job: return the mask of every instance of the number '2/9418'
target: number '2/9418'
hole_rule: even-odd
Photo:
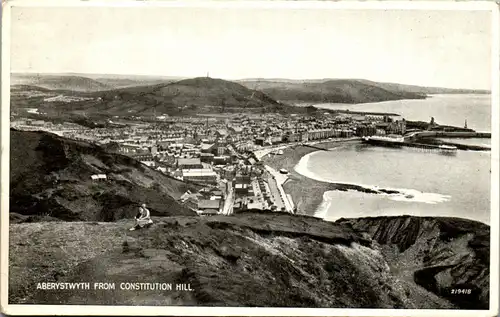
[[[451,294],[471,294],[472,292],[472,290],[470,289],[451,289]]]

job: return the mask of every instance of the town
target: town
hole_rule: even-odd
[[[406,131],[406,120],[396,115],[368,115],[325,112],[314,116],[299,114],[268,114],[264,115],[242,114],[237,116],[225,115],[213,115],[190,117],[170,117],[166,115],[156,116],[147,120],[137,117],[124,119],[116,116],[108,120],[109,125],[104,128],[89,128],[70,122],[58,123],[40,119],[36,120],[21,116],[11,119],[11,128],[31,131],[38,130],[50,132],[70,139],[92,143],[103,147],[108,151],[132,157],[147,166],[179,180],[200,185],[202,189],[197,192],[187,192],[181,197],[181,201],[201,215],[229,214],[244,210],[269,210],[296,213],[297,210],[290,195],[286,194],[282,186],[288,180],[288,171],[284,170],[276,171],[259,160],[265,155],[280,155],[286,147],[303,144],[313,144],[325,141],[359,139],[364,136],[394,134],[403,135]],[[92,175],[94,181],[106,180],[106,175]]]

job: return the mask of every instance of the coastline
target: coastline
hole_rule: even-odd
[[[320,175],[312,173],[307,169],[307,163],[309,156],[322,151],[312,147],[297,145],[283,149],[283,155],[268,154],[261,158],[263,164],[276,170],[283,169],[289,170],[288,179],[282,185],[285,193],[291,196],[293,203],[297,208],[296,214],[309,216],[336,221],[335,219],[354,217],[355,212],[346,206],[341,207],[345,212],[334,215],[328,214],[329,207],[337,203],[342,206],[342,202],[337,202],[342,192],[367,193],[385,196],[389,200],[414,203],[435,204],[450,201],[452,196],[448,192],[434,191],[422,191],[408,187],[379,186],[352,182],[345,180],[339,180],[333,183],[324,178]],[[316,143],[319,148],[332,149],[359,144],[356,140],[339,140]],[[465,218],[489,225],[489,219],[478,216],[465,216]],[[445,208],[440,211],[442,217],[450,217],[457,216],[449,208]],[[408,214],[415,215],[422,214],[416,208],[403,206]],[[400,210],[396,208],[386,210],[387,216],[394,216],[399,215]]]
[[[264,154],[261,158],[262,163],[271,167],[276,170],[285,169],[289,171],[288,179],[282,185],[285,192],[291,196],[294,204],[297,208],[297,214],[313,216],[323,202],[323,196],[326,191],[337,190],[346,190],[345,185],[337,184],[315,180],[300,174],[293,169],[305,155],[318,151],[317,149],[301,145],[287,146],[283,149],[283,155]],[[314,144],[329,149],[342,146],[348,144],[354,144],[360,142],[357,137],[352,139],[339,139],[334,141],[312,142],[307,144]]]

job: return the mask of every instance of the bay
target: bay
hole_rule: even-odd
[[[379,147],[362,144],[344,146],[327,151],[320,151],[311,153],[302,158],[295,168],[298,173],[317,180],[333,183],[355,184],[372,189],[384,189],[397,190],[401,194],[371,194],[353,190],[345,191],[328,191],[323,194],[323,202],[316,211],[315,216],[333,221],[340,218],[407,215],[460,217],[479,221],[490,224],[491,155],[490,151],[459,151],[454,157],[437,153],[426,153],[408,148],[399,149]],[[439,95],[425,100],[409,100],[357,105],[341,105],[346,109],[354,111],[374,111],[399,113],[408,120],[426,120],[432,116],[439,124],[462,125],[466,117],[469,127],[481,131],[491,131],[491,109],[489,95]],[[442,139],[453,142],[482,145],[491,145],[491,139]],[[324,105],[320,107],[334,108],[338,105]]]

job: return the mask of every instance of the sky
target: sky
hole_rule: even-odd
[[[76,7],[60,8],[13,7],[11,19],[11,72],[124,74],[194,77],[205,76],[228,79],[261,78],[317,79],[324,78],[358,78],[386,82],[457,88],[491,89],[491,11],[371,10],[341,10],[325,9],[249,8],[137,7]]]

